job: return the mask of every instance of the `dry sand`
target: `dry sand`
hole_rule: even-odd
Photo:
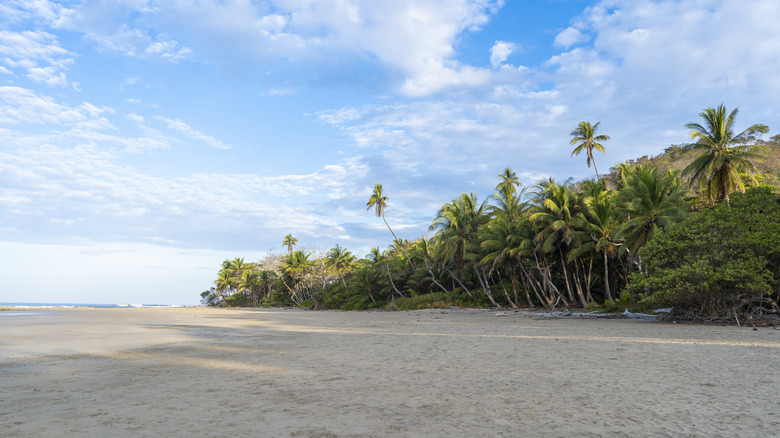
[[[617,320],[540,320],[514,313],[498,317],[494,311],[477,314],[433,311],[399,312],[351,312],[187,308],[179,309],[73,309],[18,316],[0,316],[0,437],[330,437],[334,436],[465,437],[492,436],[515,437],[665,436],[674,437],[767,437],[780,435],[780,330],[769,328],[706,327]]]

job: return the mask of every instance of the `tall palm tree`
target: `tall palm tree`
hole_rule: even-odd
[[[385,211],[387,207],[387,202],[389,198],[383,194],[383,188],[381,184],[375,184],[373,188],[373,192],[367,203],[367,210],[374,206],[375,210],[376,217],[381,217],[394,238],[394,241],[398,242],[398,238],[393,231],[386,220],[385,215]],[[411,262],[407,253],[403,246],[400,246],[410,266]]]
[[[298,239],[293,236],[292,234],[287,234],[284,238],[282,245],[287,246],[288,249],[290,254],[294,253],[293,252],[293,247],[297,244],[298,240]]]
[[[584,149],[587,153],[587,164],[589,169],[592,163],[598,180],[600,179],[593,154],[593,148],[605,154],[605,148],[600,142],[606,141],[611,138],[606,134],[596,135],[600,122],[593,125],[585,121],[581,121],[577,126],[570,134],[573,137],[569,144],[575,146],[571,156],[579,155]]]
[[[511,221],[517,221],[527,206],[521,199],[524,192],[524,188],[518,191],[521,185],[515,172],[511,168],[507,168],[498,176],[500,180],[499,184],[495,187],[496,191],[493,196],[497,205],[490,205],[486,207],[492,215],[507,215]]]
[[[769,132],[768,126],[761,124],[755,124],[735,136],[733,129],[734,121],[738,112],[738,108],[727,114],[726,107],[722,104],[715,108],[707,108],[700,114],[705,124],[687,123],[686,128],[691,130],[691,138],[696,142],[683,146],[684,151],[690,150],[702,153],[692,163],[683,170],[683,175],[692,174],[692,183],[698,182],[701,189],[705,187],[709,201],[729,200],[730,193],[735,191],[744,192],[745,187],[739,175],[740,171],[747,172],[755,183],[755,177],[751,174],[756,170],[752,161],[766,153],[768,149],[762,145],[748,143],[755,140],[755,135]]]
[[[498,192],[504,195],[504,198],[510,199],[517,194],[517,188],[521,185],[519,179],[517,175],[511,168],[507,167],[502,173],[498,175],[500,181],[496,188]]]

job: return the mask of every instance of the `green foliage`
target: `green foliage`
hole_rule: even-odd
[[[395,301],[396,305],[399,310],[412,310],[436,308],[465,307],[489,307],[489,302],[485,299],[481,300],[470,297],[467,294],[459,292],[435,292],[417,296],[397,298]]]
[[[223,305],[227,307],[250,307],[253,303],[250,296],[243,294],[236,294],[225,298]]]
[[[734,194],[730,205],[723,203],[712,209],[692,213],[680,223],[653,237],[639,253],[643,270],[630,275],[629,292],[643,295],[643,302],[658,306],[674,306],[678,312],[712,318],[726,315],[764,297],[777,298],[780,275],[780,206],[780,198],[767,188],[753,188],[742,194]]]

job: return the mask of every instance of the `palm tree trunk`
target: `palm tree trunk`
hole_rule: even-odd
[[[597,182],[601,181],[600,180],[600,178],[595,161],[595,159],[593,159],[593,164],[594,168],[597,178]]]
[[[583,307],[587,307],[587,300],[585,294],[583,290],[582,281],[580,281],[580,276],[581,278],[579,266],[576,259],[574,263],[575,270],[573,274],[572,273],[573,280],[575,284],[575,289]]]
[[[404,254],[410,267],[412,267],[412,264],[410,259],[403,246],[389,225],[385,218],[384,213],[383,211],[382,214],[382,218],[389,230],[393,236],[395,241],[399,243],[399,246]]]
[[[444,269],[448,271],[450,274],[452,279],[458,283],[466,292],[470,297],[474,297],[473,296],[469,290],[460,280],[450,269],[445,266],[444,265]]]
[[[506,289],[505,286],[504,282],[499,278],[499,280],[501,284],[502,288],[503,291],[507,300],[510,304],[512,308],[516,308],[518,307],[516,303],[510,298]]]
[[[609,283],[608,260],[607,251],[603,249],[604,269],[605,269],[604,273],[605,285],[605,294],[607,299],[610,303],[614,302],[613,298],[610,291]]]
[[[570,281],[563,252],[563,250],[559,250],[560,258],[561,258],[562,266],[563,271],[568,295],[571,302],[575,301],[574,298]]]
[[[487,284],[487,280],[485,277],[484,283],[479,271],[475,266],[474,270],[477,275],[477,277],[486,295],[494,306],[496,307],[500,307],[495,300],[492,295]]]
[[[433,283],[443,290],[444,293],[448,293],[448,290],[441,284],[436,280],[433,272],[428,263],[427,258],[426,260],[422,260],[428,272],[431,276]]]

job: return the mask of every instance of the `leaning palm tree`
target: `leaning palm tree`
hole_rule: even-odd
[[[386,220],[384,213],[387,207],[387,202],[389,198],[383,195],[383,188],[381,184],[375,184],[373,188],[373,192],[367,203],[367,210],[374,206],[375,210],[376,217],[381,217],[394,238],[394,242],[399,242],[398,238],[393,231]],[[404,254],[410,266],[411,262],[405,248],[401,245],[400,247]]]
[[[571,156],[579,155],[584,149],[587,153],[587,164],[589,169],[592,163],[598,180],[600,179],[593,154],[593,148],[605,154],[605,148],[600,142],[606,141],[611,138],[606,134],[596,135],[600,122],[593,125],[585,121],[581,121],[577,126],[570,134],[573,137],[569,144],[575,146]]]
[[[576,239],[579,235],[575,218],[583,207],[578,196],[567,183],[559,184],[552,179],[538,184],[537,195],[539,204],[531,215],[530,220],[540,227],[540,232],[534,237],[534,243],[545,253],[553,254],[558,253],[568,294],[571,301],[575,299],[574,292],[576,285],[570,282],[566,259],[571,248],[577,245]],[[579,289],[575,289],[584,308],[588,305],[586,299]]]
[[[571,255],[577,256],[588,251],[593,250],[601,252],[603,257],[605,299],[610,302],[614,302],[609,285],[609,258],[615,255],[619,248],[620,244],[616,239],[616,233],[621,224],[617,212],[618,207],[613,198],[615,191],[604,191],[585,198],[584,203],[586,208],[584,212],[580,214],[578,225],[590,239],[584,239]]]
[[[293,252],[293,247],[297,244],[298,240],[298,239],[293,236],[292,234],[287,234],[284,238],[282,245],[287,246],[288,249],[290,254],[294,253]]]
[[[752,161],[768,151],[764,145],[747,144],[755,140],[755,135],[768,132],[769,128],[762,124],[755,124],[735,136],[732,127],[739,109],[735,109],[727,115],[726,107],[722,104],[715,108],[706,108],[700,115],[704,121],[704,126],[697,123],[686,124],[686,128],[691,130],[691,138],[696,142],[683,146],[684,151],[690,150],[702,153],[694,161],[683,170],[683,175],[692,174],[692,183],[698,182],[700,187],[706,190],[708,200],[716,202],[724,200],[728,203],[730,194],[735,191],[744,192],[745,187],[739,175],[740,171],[746,172],[755,183],[755,177],[751,174],[756,170]]]

